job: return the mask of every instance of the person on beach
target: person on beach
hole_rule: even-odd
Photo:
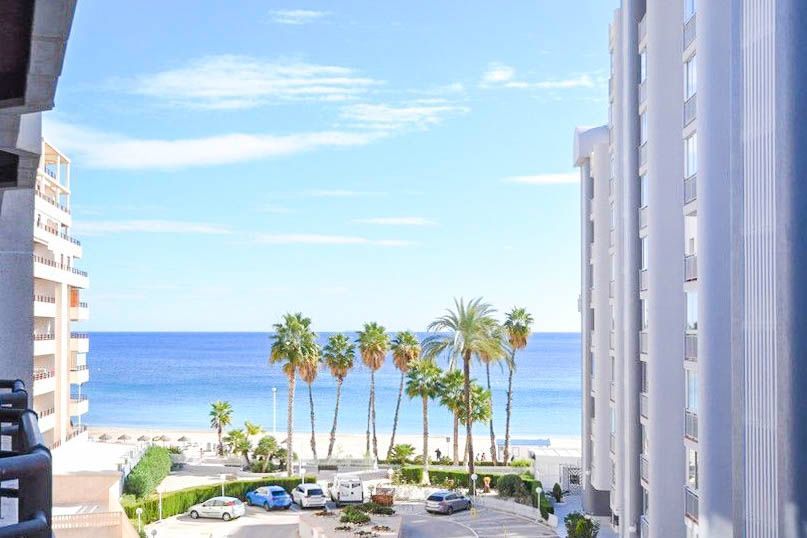
[[[436,458],[438,461],[438,463],[441,458],[442,454],[442,453],[440,449],[439,448],[435,450]]]

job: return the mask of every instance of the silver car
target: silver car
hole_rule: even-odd
[[[189,512],[190,518],[197,519],[201,517],[208,518],[222,519],[225,521],[243,516],[245,513],[245,506],[238,498],[221,496],[212,498],[202,503],[190,507]]]
[[[448,514],[452,514],[456,511],[469,509],[471,506],[471,500],[467,497],[459,493],[448,491],[439,491],[434,493],[427,498],[425,507],[427,512],[431,512]]]

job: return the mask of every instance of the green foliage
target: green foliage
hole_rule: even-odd
[[[511,461],[509,465],[510,467],[519,468],[530,468],[532,463],[531,460],[527,459],[518,459]]]
[[[507,474],[498,478],[496,488],[499,495],[505,497],[522,497],[527,494],[527,490],[522,479],[519,475],[511,474]]]
[[[537,498],[538,505],[541,515],[544,520],[547,520],[549,515],[550,514],[554,513],[554,509],[546,495],[542,492],[539,496],[536,491],[533,498]]]
[[[552,495],[555,500],[555,502],[560,502],[562,501],[563,493],[561,486],[557,483],[555,483],[552,490]]]
[[[599,523],[587,516],[578,512],[574,512],[567,515],[564,520],[567,533],[568,538],[596,538],[600,527]]]
[[[390,507],[381,505],[373,502],[361,503],[363,504],[353,505],[349,506],[348,508],[366,513],[372,514],[385,515],[393,515],[396,511]]]
[[[405,464],[411,458],[415,451],[415,448],[410,444],[396,444],[389,453],[389,457],[388,459],[390,463]]]
[[[354,367],[355,347],[346,334],[337,333],[329,336],[327,344],[323,351],[323,358],[326,365],[330,370],[333,377],[340,381],[344,381],[347,373]]]
[[[345,523],[351,523],[360,525],[365,524],[370,522],[370,517],[363,511],[354,506],[347,506],[342,512],[340,519],[340,522]]]
[[[193,505],[203,502],[209,498],[221,495],[221,484],[214,484],[169,492],[162,495],[164,518],[185,513]],[[289,493],[302,481],[297,477],[269,477],[264,479],[256,480],[224,482],[224,495],[235,497],[245,501],[246,493],[260,487],[271,485],[276,485],[282,487]],[[136,510],[139,506],[143,509],[142,520],[145,525],[157,520],[159,516],[159,499],[157,495],[153,494],[140,499],[125,496],[121,498],[121,504],[128,517],[136,520]],[[316,477],[307,475],[304,480],[307,484],[316,482]]]
[[[124,486],[124,492],[140,497],[147,495],[153,491],[156,487],[169,473],[171,469],[171,461],[168,449],[161,447],[152,446],[147,449],[140,460],[127,477]]]
[[[409,398],[435,398],[439,395],[441,387],[441,379],[442,371],[432,360],[424,359],[416,361],[409,365],[409,370],[407,374],[406,389],[406,393]]]

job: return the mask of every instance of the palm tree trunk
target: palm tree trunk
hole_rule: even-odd
[[[378,459],[378,452],[376,430],[376,421],[375,398],[375,386],[374,369],[371,373],[371,403],[370,401],[371,408],[372,436],[373,454],[376,460]]]
[[[288,403],[287,410],[287,459],[286,463],[287,469],[287,473],[289,477],[293,476],[293,408],[295,388],[295,375],[289,377]]]
[[[367,424],[366,439],[366,448],[365,453],[368,458],[370,455],[370,430],[372,403],[372,384],[371,387],[371,391],[370,395],[368,399]],[[371,375],[372,378],[372,372]]]
[[[219,456],[223,456],[224,451],[223,447],[222,438],[222,428],[221,424],[217,425],[218,447],[218,454]]]
[[[422,480],[424,484],[430,484],[429,475],[429,451],[428,438],[429,434],[428,413],[428,397],[424,396],[422,400],[423,428],[423,461],[424,463]]]
[[[470,370],[471,354],[467,351],[463,358],[464,390],[464,403],[466,407],[466,425],[468,466],[469,482],[469,495],[475,495],[475,481],[469,477],[474,474],[474,460],[472,430],[473,425],[472,416],[472,407],[470,387]]]
[[[493,399],[490,378],[490,364],[486,362],[487,389],[491,396],[491,406],[489,426],[490,430],[490,448],[491,460],[494,466],[497,465],[497,454],[495,438],[493,418]]]
[[[331,431],[328,451],[327,458],[329,459],[331,458],[333,449],[335,442],[337,423],[339,408],[341,391],[341,387],[343,382],[340,378],[337,381],[336,400],[333,423]]]
[[[399,412],[404,384],[404,374],[402,371],[400,381],[398,397],[394,417],[393,428],[389,448],[387,454],[387,460],[389,460],[391,452],[395,444],[395,440],[397,428],[399,417]]]
[[[510,426],[512,407],[512,392],[513,370],[512,366],[508,366],[509,371],[506,410],[506,427],[504,451],[503,457],[505,466],[509,463],[510,451]],[[513,360],[515,355],[513,351]]]
[[[308,389],[310,409],[311,431],[311,439],[310,443],[312,450],[314,461],[318,460],[316,447],[315,426],[315,415],[313,398],[312,385],[311,383],[308,383]]]
[[[455,411],[453,414],[453,465],[458,465],[459,461],[459,416]]]

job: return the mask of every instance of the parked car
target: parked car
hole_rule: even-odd
[[[276,486],[268,486],[266,487],[260,487],[255,490],[248,492],[246,495],[247,504],[251,506],[262,506],[268,511],[275,508],[288,509],[292,503],[292,499],[282,487]]]
[[[364,493],[362,481],[356,477],[341,477],[337,475],[334,480],[329,489],[331,499],[339,506],[350,503],[356,503],[360,504],[364,502]]]
[[[438,491],[428,497],[425,504],[426,511],[439,513],[452,514],[456,511],[468,509],[471,507],[471,500],[465,496],[456,492],[446,491]]]
[[[239,499],[232,497],[221,496],[211,498],[204,502],[190,507],[189,514],[191,518],[196,519],[202,517],[209,518],[222,519],[225,521],[240,517],[245,514],[245,506]]]
[[[321,508],[325,507],[326,503],[326,498],[321,488],[318,484],[299,484],[292,492],[292,500],[302,508],[316,507]]]

